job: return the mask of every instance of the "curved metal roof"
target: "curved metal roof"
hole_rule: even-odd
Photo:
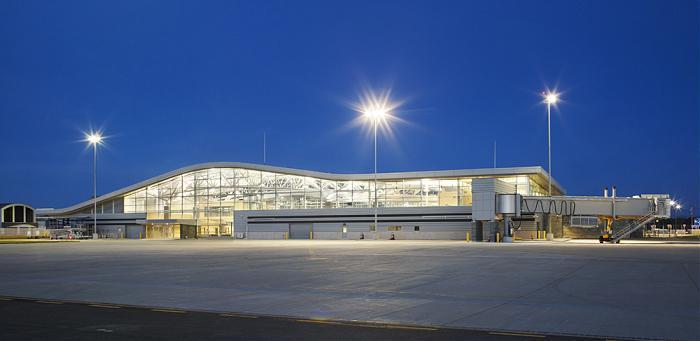
[[[8,206],[23,206],[33,209],[35,209],[31,206],[26,204],[20,203],[11,202],[9,203],[0,203],[0,209],[4,208]]]
[[[167,179],[176,176],[195,171],[212,168],[237,168],[311,177],[334,181],[369,180],[374,180],[374,173],[355,174],[329,173],[258,164],[237,162],[211,162],[191,165],[177,169],[97,197],[98,202],[108,200]],[[491,176],[533,175],[546,186],[547,173],[541,166],[533,166],[529,167],[489,168],[431,171],[422,171],[377,173],[377,180],[433,178],[445,178]],[[61,209],[40,209],[41,214],[66,214],[90,206],[94,200],[89,200]],[[565,190],[552,178],[552,186],[563,194]]]

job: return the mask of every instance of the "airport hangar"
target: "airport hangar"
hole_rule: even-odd
[[[108,238],[156,239],[216,238],[277,239],[395,239],[495,240],[509,235],[526,239],[544,236],[544,229],[549,229],[550,237],[563,237],[570,233],[577,233],[572,222],[595,221],[587,226],[595,238],[598,233],[596,215],[633,219],[663,216],[667,210],[664,202],[651,198],[566,197],[564,189],[552,178],[552,197],[547,196],[548,174],[540,167],[526,167],[383,173],[375,174],[336,174],[238,162],[216,162],[188,166],[97,197],[97,235]],[[82,228],[93,234],[93,199],[62,209],[36,209],[38,223],[48,228]]]

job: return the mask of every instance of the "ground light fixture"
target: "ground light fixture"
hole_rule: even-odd
[[[552,197],[552,172],[551,149],[551,109],[552,105],[556,105],[559,99],[559,94],[555,91],[546,91],[541,94],[544,98],[544,101],[547,105],[547,134],[548,156],[548,195]],[[547,221],[547,239],[549,240],[553,239],[553,235],[551,231],[551,222]]]
[[[97,231],[96,216],[97,212],[96,179],[97,157],[97,146],[102,144],[103,140],[102,134],[99,132],[91,132],[85,134],[85,138],[84,141],[88,142],[88,144],[92,146],[93,150],[93,238],[97,238]]]

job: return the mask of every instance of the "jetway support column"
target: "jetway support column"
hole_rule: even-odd
[[[476,241],[482,241],[483,239],[483,222],[479,221],[472,221],[471,230],[471,240]]]
[[[504,233],[503,242],[511,242],[513,241],[513,237],[511,235],[511,217],[505,214],[504,219]]]

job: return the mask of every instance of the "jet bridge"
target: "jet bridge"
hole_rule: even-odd
[[[520,204],[521,213],[537,213],[563,215],[588,215],[604,217],[612,217],[615,219],[634,219],[652,214],[659,217],[670,217],[670,204],[669,199],[633,197],[576,196],[517,196]],[[512,196],[504,195],[502,200],[513,200]],[[498,213],[507,213],[499,211]]]
[[[602,220],[611,222],[610,226],[614,226],[611,241],[616,242],[656,219],[670,217],[671,205],[667,195],[643,195],[632,197],[617,197],[613,188],[613,196],[523,196],[515,192],[515,187],[498,179],[489,178],[485,179],[475,179],[472,184],[473,205],[472,209],[473,219],[477,224],[481,222],[487,224],[500,223],[504,226],[509,227],[513,225],[513,220],[526,216],[539,216],[548,221],[551,215],[557,217],[586,216],[595,216]],[[510,228],[503,228],[503,241],[511,241]],[[547,239],[551,239],[551,226],[547,231]]]

